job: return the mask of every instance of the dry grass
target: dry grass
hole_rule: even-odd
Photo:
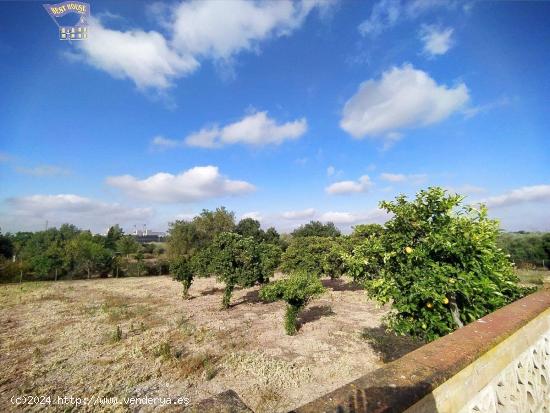
[[[191,300],[181,300],[181,286],[167,277],[150,277],[34,283],[0,286],[0,401],[4,411],[20,411],[7,400],[12,396],[23,394],[84,397],[93,395],[102,397],[149,396],[185,396],[195,402],[228,389],[234,389],[248,405],[257,412],[280,412],[289,410],[366,373],[383,363],[379,347],[360,337],[364,328],[378,328],[384,311],[367,301],[364,292],[350,287],[343,281],[310,304],[300,317],[301,327],[297,336],[289,337],[283,331],[284,302],[264,304],[257,299],[257,288],[236,290],[229,310],[220,310],[222,286],[209,279],[199,279],[191,286]],[[112,411],[128,411],[121,405]],[[81,411],[95,411],[90,406]],[[64,409],[49,408],[56,412]],[[29,410],[41,410],[35,406]]]

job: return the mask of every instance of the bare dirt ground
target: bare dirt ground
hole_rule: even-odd
[[[323,280],[328,292],[310,303],[300,316],[301,328],[296,336],[287,336],[283,329],[284,302],[264,303],[258,299],[258,287],[235,291],[230,310],[220,310],[222,286],[211,279],[196,279],[190,291],[191,299],[182,301],[180,284],[167,277],[146,277],[50,282],[0,286],[0,403],[2,411],[71,411],[70,405],[16,406],[9,401],[12,396],[25,395],[45,396],[102,397],[187,397],[192,404],[228,389],[234,389],[247,405],[256,412],[283,412],[296,407],[346,383],[415,348],[418,344],[386,334],[380,326],[385,310],[368,301],[364,292],[348,280]],[[177,409],[165,406],[119,405],[83,406],[74,411],[168,411]]]

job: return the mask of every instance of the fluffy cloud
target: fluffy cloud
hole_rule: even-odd
[[[263,217],[261,213],[257,211],[251,211],[242,214],[241,219],[251,218],[258,221],[262,221]]]
[[[215,1],[194,0],[182,2],[173,7],[151,7],[157,16],[166,11],[162,25],[171,36],[167,37],[156,31],[145,31],[139,28],[123,31],[106,28],[100,20],[90,18],[89,37],[86,42],[78,42],[80,53],[77,57],[83,58],[89,64],[108,73],[115,78],[127,78],[132,80],[139,89],[150,89],[162,90],[170,87],[175,79],[188,75],[199,68],[201,59],[205,58],[228,61],[236,54],[242,51],[257,49],[261,41],[290,34],[300,26],[311,11],[315,9],[322,10],[330,6],[330,2],[307,0],[296,2],[289,0],[251,2],[243,0],[223,1]]]
[[[380,179],[392,183],[404,183],[408,182],[410,183],[419,184],[425,182],[427,178],[427,174],[413,174],[405,175],[407,174],[384,173],[380,173]]]
[[[372,210],[364,212],[342,212],[332,211],[321,214],[320,219],[326,222],[330,221],[339,226],[348,225],[353,225],[363,223],[384,223],[389,217],[387,213],[383,210],[377,208]]]
[[[450,49],[453,43],[452,40],[453,28],[441,28],[431,25],[424,25],[421,30],[420,37],[424,44],[424,51],[427,55],[432,56],[443,55]]]
[[[307,120],[303,118],[297,120],[279,124],[265,112],[259,112],[246,116],[239,121],[227,125],[221,128],[217,127],[205,128],[186,137],[185,142],[187,145],[207,148],[217,148],[225,145],[241,143],[258,146],[270,144],[279,144],[286,140],[291,140],[296,139],[303,135],[307,130]]]
[[[369,36],[373,37],[378,35],[382,32],[392,27],[402,20],[407,20],[414,19],[433,8],[440,7],[455,7],[455,1],[443,0],[381,0],[374,4],[369,18],[362,22],[358,28],[360,33],[365,36]]]
[[[461,83],[453,88],[449,88],[444,85],[438,85],[426,72],[415,69],[411,64],[406,64],[401,67],[394,67],[383,73],[380,79],[371,79],[362,83],[356,93],[346,103],[343,110],[340,126],[352,136],[359,139],[368,136],[381,136],[394,133],[395,129],[419,127],[432,124],[441,121],[464,106],[469,99],[469,94],[466,85]]]
[[[199,63],[191,54],[173,49],[163,35],[154,31],[147,32],[139,29],[135,29],[124,32],[105,28],[99,20],[91,18],[89,22],[89,39],[77,43],[82,53],[82,58],[88,63],[98,69],[105,71],[115,78],[127,78],[132,80],[139,89],[165,89],[169,87],[174,79],[191,73],[199,67]]]
[[[315,209],[311,208],[307,208],[309,209],[293,211],[288,211],[284,212],[281,214],[282,218],[290,220],[299,220],[312,218],[314,217],[316,213]]]
[[[550,202],[550,185],[536,185],[534,186],[528,186],[514,189],[502,195],[489,197],[478,202],[486,204],[490,208],[497,208],[532,202]]]
[[[257,47],[259,42],[270,38],[288,35],[302,24],[307,15],[316,7],[326,7],[327,2],[319,1],[303,1],[295,2],[288,0],[253,2],[245,0],[221,1],[210,1],[196,0],[188,2],[183,2],[174,9],[173,20],[173,45],[179,50],[184,50],[194,55],[208,57],[216,59],[229,59],[235,54],[245,50],[253,50]]]
[[[153,214],[153,210],[149,208],[133,208],[114,203],[107,203],[72,194],[59,194],[57,195],[37,195],[8,198],[5,202],[9,209],[4,218],[9,217],[18,223],[17,231],[23,229],[32,230],[43,229],[46,221],[51,225],[59,225],[66,222],[72,223],[82,228],[98,231],[103,231],[106,227],[116,224],[131,224],[149,219]],[[11,223],[5,222],[2,227],[9,228]]]
[[[255,186],[245,181],[231,180],[219,173],[218,167],[212,166],[201,166],[192,168],[177,175],[161,172],[142,180],[136,178],[130,175],[117,176],[107,178],[107,184],[122,190],[129,196],[153,202],[173,203],[182,202],[192,202],[212,198],[245,194],[255,190]]]
[[[325,191],[329,194],[334,195],[338,195],[354,193],[360,193],[365,192],[373,185],[368,175],[363,175],[356,181],[342,181],[334,183],[325,188]]]

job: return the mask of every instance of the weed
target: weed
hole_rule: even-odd
[[[122,337],[122,330],[120,326],[118,325],[117,325],[115,330],[111,333],[111,341],[114,343],[121,341]]]
[[[169,360],[173,357],[172,354],[171,344],[169,342],[165,341],[166,342],[161,343],[156,349],[154,353],[156,357],[160,357],[164,360]]]

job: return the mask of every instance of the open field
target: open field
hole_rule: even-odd
[[[516,269],[516,274],[519,278],[522,283],[527,284],[535,285],[539,285],[543,284],[543,279],[549,275],[550,275],[550,271],[546,270],[538,269],[535,270],[531,269]]]
[[[236,290],[229,310],[220,310],[222,287],[211,279],[198,279],[191,288],[191,300],[181,300],[181,285],[167,277],[146,277],[15,284],[0,286],[0,363],[3,367],[0,377],[0,394],[3,410],[21,411],[6,400],[16,394],[86,397],[92,395],[104,397],[150,396],[167,397],[186,396],[194,403],[227,389],[234,389],[253,410],[260,412],[284,412],[362,375],[418,346],[408,339],[386,335],[379,326],[385,311],[366,299],[364,292],[347,280],[324,280],[329,292],[310,303],[300,316],[301,327],[297,337],[286,336],[282,325],[284,302],[264,303],[258,300],[258,287]],[[112,411],[130,411],[128,407],[118,405]]]

